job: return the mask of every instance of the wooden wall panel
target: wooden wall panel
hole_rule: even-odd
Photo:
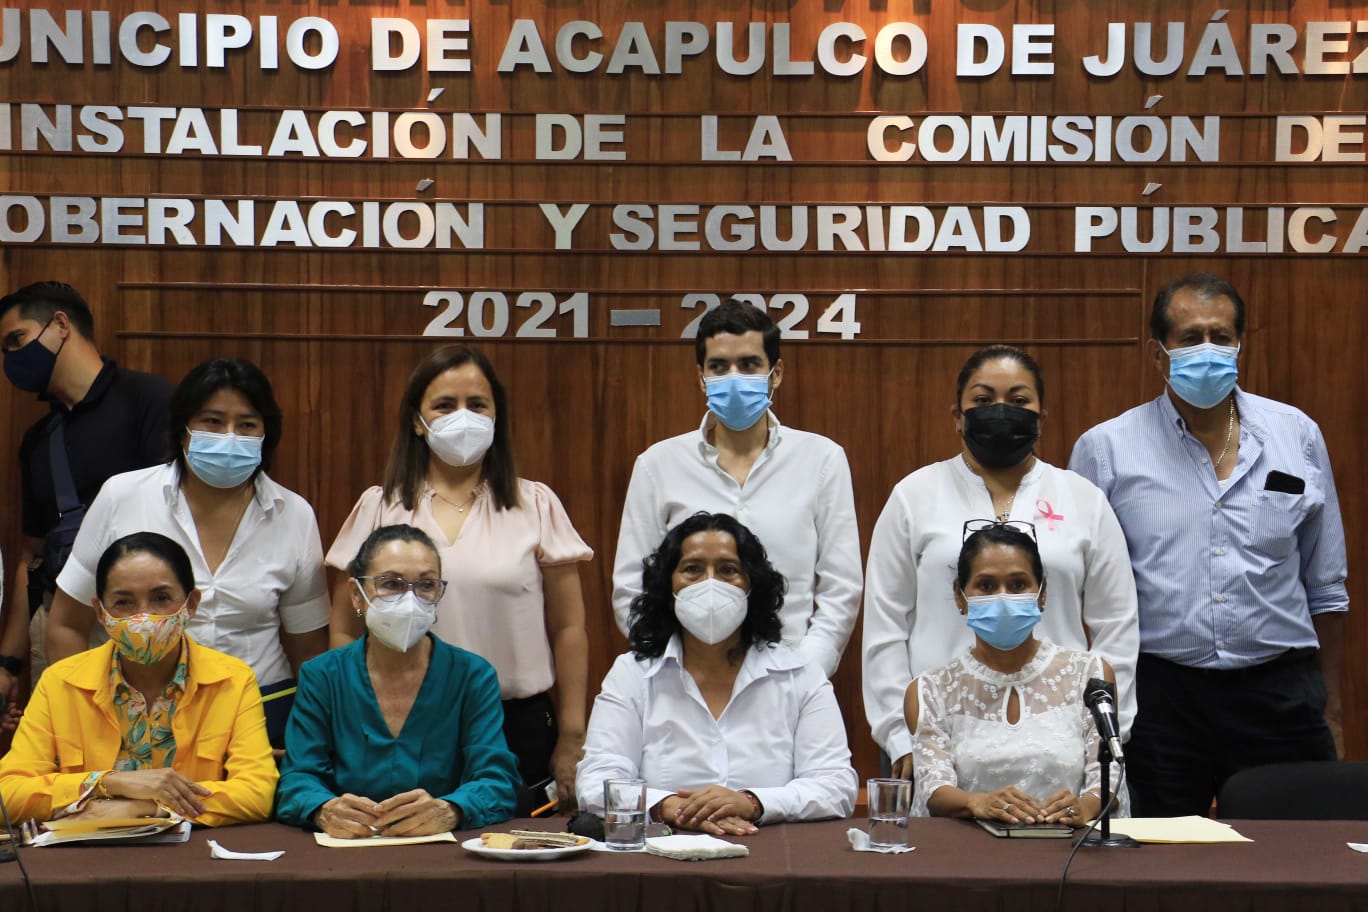
[[[1183,20],[1195,37],[1221,3],[1081,3],[685,2],[681,4],[328,2],[240,3],[241,14],[327,17],[342,34],[343,56],[326,72],[258,71],[250,53],[225,70],[0,63],[0,102],[238,107],[250,142],[279,109],[504,113],[504,160],[291,160],[0,151],[0,194],[485,202],[489,250],[328,250],[0,245],[0,281],[7,288],[54,276],[77,284],[95,304],[99,343],[125,363],[176,378],[208,355],[237,354],[257,360],[271,376],[286,412],[286,434],[273,475],[314,502],[325,541],[335,533],[360,491],[378,481],[393,431],[393,411],[411,365],[441,340],[420,335],[437,312],[422,303],[427,290],[589,293],[588,335],[573,339],[570,317],[555,317],[556,340],[480,339],[509,388],[522,471],[556,489],[597,556],[583,571],[595,681],[623,647],[606,603],[620,508],[634,455],[656,440],[696,426],[704,407],[694,381],[692,344],[677,337],[696,312],[679,304],[691,292],[807,293],[809,339],[783,343],[788,372],[775,408],[786,423],[832,436],[850,453],[864,545],[890,488],[910,470],[956,451],[949,413],[958,364],[983,342],[1017,341],[1040,357],[1049,388],[1041,456],[1062,465],[1081,431],[1158,393],[1161,382],[1142,357],[1150,297],[1171,276],[1200,269],[1228,274],[1250,303],[1243,385],[1299,406],[1322,424],[1336,470],[1350,546],[1352,612],[1346,630],[1345,706],[1350,755],[1368,759],[1368,620],[1363,616],[1367,455],[1359,398],[1368,352],[1363,306],[1368,278],[1361,256],[1127,254],[1108,241],[1093,256],[1071,253],[1073,206],[1250,206],[1249,225],[1263,225],[1255,206],[1338,206],[1341,237],[1365,198],[1363,164],[1271,165],[1271,113],[1365,112],[1368,79],[1351,77],[1142,78],[1129,68],[1110,80],[1086,77],[1076,60],[1099,49],[1107,21]],[[727,77],[701,57],[675,77],[495,73],[501,43],[515,18],[535,18],[549,45],[559,24],[578,18],[599,22],[612,44],[625,17],[643,20],[656,45],[667,20],[791,23],[796,56],[806,58],[824,23],[852,20],[872,34],[889,21],[914,21],[927,32],[932,57],[917,77]],[[620,252],[608,247],[609,205],[674,203],[767,205],[1022,205],[1033,217],[1032,245],[1016,254]],[[865,155],[864,126],[875,113],[1140,115],[1151,95],[1166,96],[1154,114],[1223,117],[1220,164],[874,164]],[[369,72],[370,18],[470,18],[474,39],[471,75]],[[1057,22],[1054,77],[955,79],[951,66],[956,23]],[[532,113],[627,114],[626,162],[537,162],[532,155]],[[797,159],[791,163],[698,163],[700,114],[722,114],[722,136],[737,143],[752,115],[778,114]],[[860,703],[858,631],[835,680],[861,773],[877,764]],[[1322,0],[1294,5],[1258,1],[1230,11],[1230,25],[1357,18],[1357,5]],[[536,203],[595,202],[571,251],[556,251]],[[861,335],[850,341],[813,331],[822,308],[846,291],[857,293]],[[3,446],[11,454],[38,407],[14,392],[0,397]],[[104,4],[116,19],[134,10],[221,12],[220,3],[121,0]],[[611,328],[609,309],[659,307],[661,328]],[[14,553],[17,508],[6,498],[3,545]]]

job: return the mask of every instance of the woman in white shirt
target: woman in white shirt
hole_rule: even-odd
[[[1099,656],[1062,648],[1032,634],[1045,611],[1046,577],[1030,523],[983,520],[964,524],[967,535],[959,557],[952,592],[962,623],[973,632],[974,646],[949,663],[922,674],[906,691],[904,715],[915,740],[915,783],[914,814],[989,819],[1011,824],[1086,824],[1100,812],[1100,767],[1097,759],[1098,731],[1082,697],[1091,677],[1113,681],[1111,669]]]
[[[125,535],[143,531],[159,532],[182,546],[190,558],[202,603],[186,629],[196,642],[247,662],[260,684],[271,744],[280,749],[299,665],[327,649],[329,609],[317,521],[309,503],[266,475],[282,434],[282,415],[268,379],[256,365],[242,359],[214,359],[194,367],[174,390],[169,406],[169,463],[117,475],[106,481],[84,517],[70,557],[59,575],[47,633],[51,662],[84,649],[94,622],[95,568],[106,547]]]
[[[645,565],[641,593],[632,603],[629,637],[632,653],[618,657],[595,701],[576,781],[581,809],[603,814],[603,782],[610,778],[632,777],[646,780],[651,817],[681,828],[734,836],[753,833],[757,824],[850,816],[858,787],[833,689],[823,672],[780,642],[784,579],[770,564],[760,541],[730,515],[697,513],[673,528]]]
[[[438,603],[433,632],[439,639],[477,654],[495,666],[504,708],[504,736],[518,760],[521,780],[516,816],[526,816],[547,802],[546,781],[553,778],[556,798],[572,803],[575,771],[584,738],[588,658],[588,641],[578,564],[593,557],[556,495],[547,485],[517,477],[509,400],[489,360],[476,349],[458,344],[434,350],[414,368],[399,406],[397,429],[382,485],[365,490],[328,551],[327,565],[342,573],[371,532],[384,525],[405,524],[419,528],[433,540],[452,582]],[[346,645],[364,632],[343,576],[333,590],[332,645]]]
[[[962,652],[973,642],[969,630],[956,620],[952,586],[965,520],[979,517],[1035,523],[1041,556],[1051,581],[1051,608],[1042,621],[1042,631],[1053,643],[1080,651],[1090,649],[1108,659],[1117,674],[1121,723],[1125,732],[1134,713],[1132,680],[1138,649],[1137,596],[1123,532],[1103,493],[1081,475],[1049,465],[1034,454],[1035,444],[1046,417],[1044,381],[1034,358],[1017,348],[995,344],[969,357],[958,377],[956,403],[950,411],[962,451],[950,459],[920,468],[897,484],[879,518],[871,540],[866,578],[863,642],[863,688],[866,713],[875,739],[891,760],[893,773],[904,779],[912,775],[912,739],[902,716],[904,690],[914,677]]]

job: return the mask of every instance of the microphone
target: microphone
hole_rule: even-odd
[[[1114,699],[1115,685],[1100,678],[1090,678],[1085,688],[1084,703],[1091,712],[1100,736],[1107,745],[1114,759],[1119,762],[1124,762],[1124,754],[1121,741],[1119,725]]]

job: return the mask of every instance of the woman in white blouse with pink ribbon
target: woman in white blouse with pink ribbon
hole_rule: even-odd
[[[399,408],[399,425],[382,484],[364,492],[330,548],[326,564],[342,572],[362,541],[379,526],[401,523],[419,527],[435,541],[449,585],[439,604],[432,632],[443,640],[484,657],[497,670],[505,714],[504,734],[518,762],[524,785],[517,804],[522,817],[547,801],[537,784],[553,777],[560,801],[573,801],[574,773],[584,738],[588,644],[578,565],[594,554],[577,533],[560,501],[546,485],[518,478],[513,455],[507,396],[489,361],[478,350],[462,345],[437,349],[414,368]],[[344,579],[334,592],[331,626],[334,647],[347,644],[365,630],[353,609]]]
[[[1139,644],[1136,590],[1124,534],[1102,491],[1081,475],[1049,464],[1036,455],[1036,443],[1046,418],[1044,381],[1038,364],[1029,354],[1011,346],[994,345],[973,354],[958,375],[956,401],[950,412],[961,453],[917,470],[896,484],[876,524],[870,543],[866,576],[862,672],[865,709],[874,737],[892,762],[894,775],[911,777],[913,739],[903,719],[903,693],[912,679],[964,652],[974,642],[970,632],[959,620],[951,592],[965,520],[988,517],[1034,524],[1050,588],[1051,609],[1041,621],[1041,633],[1058,646],[1101,654],[1116,672],[1120,721],[1126,731],[1135,706],[1132,680]]]

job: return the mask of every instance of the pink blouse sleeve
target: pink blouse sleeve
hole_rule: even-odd
[[[363,493],[335,538],[325,558],[325,564],[329,567],[344,572],[364,541],[381,523],[383,488],[374,485]]]
[[[549,566],[590,560],[593,556],[593,551],[578,534],[560,500],[550,488],[539,482],[524,482],[530,489],[532,505],[536,512],[540,533],[540,540],[535,553],[540,566]],[[524,490],[524,496],[530,493]]]

